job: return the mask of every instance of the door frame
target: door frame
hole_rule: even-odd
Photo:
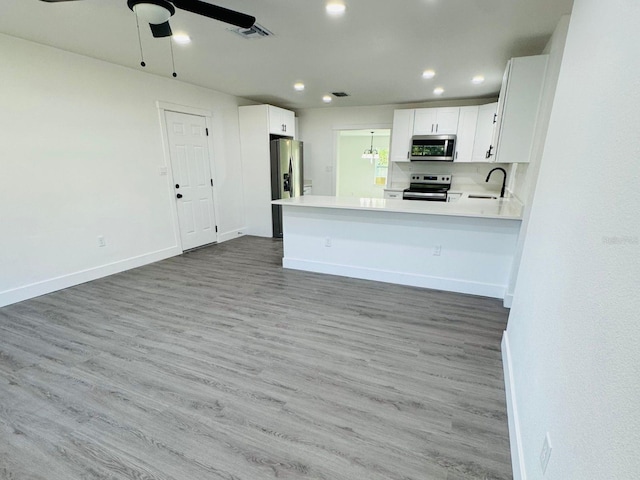
[[[332,180],[331,195],[335,196],[337,192],[337,172],[339,147],[340,133],[341,131],[354,130],[374,130],[385,129],[392,130],[392,123],[368,123],[366,124],[360,124],[338,125],[332,127],[333,144],[332,147]],[[389,177],[391,174],[391,167],[388,171]]]
[[[207,137],[207,145],[209,153],[209,163],[211,174],[214,180],[212,189],[213,207],[216,228],[215,237],[215,243],[219,243],[219,238],[220,232],[218,226],[219,222],[218,199],[218,181],[214,151],[213,132],[213,113],[209,110],[161,101],[156,101],[160,123],[162,140],[163,154],[163,164],[158,166],[160,174],[167,177],[167,193],[170,206],[174,235],[174,239],[178,248],[183,252],[185,251],[182,244],[177,204],[174,200],[174,181],[171,163],[170,148],[165,112],[169,111],[179,113],[204,117],[206,127],[210,132]]]

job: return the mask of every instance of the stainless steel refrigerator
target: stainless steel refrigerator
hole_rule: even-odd
[[[302,142],[290,139],[275,139],[270,142],[271,156],[271,176],[272,200],[297,197],[303,195],[303,146]],[[280,238],[283,236],[282,213],[282,207],[278,205],[272,205],[272,215],[273,237]]]

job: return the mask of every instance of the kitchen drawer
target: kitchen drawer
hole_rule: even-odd
[[[403,194],[403,190],[385,190],[384,193],[384,198],[387,199],[402,199]]]

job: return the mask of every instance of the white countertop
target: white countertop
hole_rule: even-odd
[[[285,206],[379,211],[416,214],[453,216],[518,220],[522,219],[523,206],[516,198],[494,199],[471,199],[466,192],[459,200],[452,202],[412,201],[413,200],[325,196],[311,195],[272,201],[273,204]]]

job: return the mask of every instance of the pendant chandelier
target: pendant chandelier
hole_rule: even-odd
[[[361,157],[362,158],[371,160],[371,161],[379,159],[379,154],[377,150],[373,148],[373,143],[374,133],[372,130],[371,135],[371,142],[370,147],[369,149],[365,149]]]

